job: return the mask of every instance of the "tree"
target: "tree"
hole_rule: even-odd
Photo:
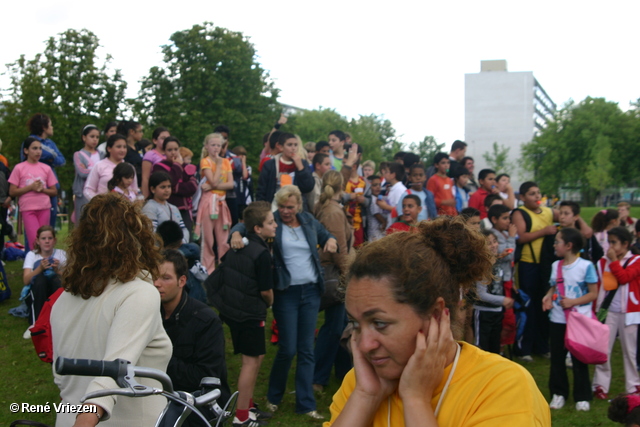
[[[80,136],[83,127],[91,123],[101,126],[104,122],[116,119],[121,113],[124,106],[124,93],[126,85],[119,70],[109,71],[111,56],[107,55],[104,61],[100,61],[98,56],[99,40],[93,33],[85,29],[79,31],[71,29],[48,39],[44,53],[28,61],[23,54],[15,63],[8,64],[8,73],[11,83],[11,88],[3,91],[9,93],[1,103],[0,120],[0,130],[4,144],[4,152],[12,164],[18,163],[21,142],[29,135],[26,123],[33,114],[41,112],[50,116],[54,125],[55,133],[53,139],[67,160],[67,165],[57,170],[61,184],[65,188],[71,188],[75,171],[72,162],[72,154],[83,147]]]
[[[494,170],[498,173],[502,173],[511,174],[513,169],[513,165],[508,161],[508,157],[510,149],[510,147],[506,147],[502,145],[498,145],[495,141],[492,146],[492,151],[483,153],[483,157],[489,167]]]
[[[287,130],[300,136],[303,141],[319,141],[328,139],[328,133],[334,130],[339,130],[350,133],[353,142],[363,146],[364,159],[369,159],[379,162],[390,158],[389,152],[399,151],[402,146],[395,137],[395,130],[390,121],[375,115],[360,116],[356,119],[349,120],[332,109],[320,107],[316,110],[306,110],[296,113],[289,117],[286,127]]]
[[[592,200],[594,195],[603,189],[602,185],[616,185],[629,184],[637,180],[637,172],[640,168],[640,140],[638,136],[640,121],[636,110],[632,109],[627,113],[622,112],[616,103],[600,98],[588,97],[580,103],[569,102],[557,112],[553,121],[530,143],[524,145],[522,150],[523,163],[526,168],[535,172],[536,179],[543,192],[554,193],[562,186],[580,186],[588,200]]]
[[[334,130],[340,130],[345,131],[349,128],[349,124],[348,120],[333,109],[319,107],[321,108],[314,110],[304,110],[294,113],[289,117],[284,129],[289,132],[295,133],[302,139],[303,143],[309,141],[317,142],[323,140],[328,140],[328,133]]]
[[[421,142],[417,143],[412,143],[408,146],[410,151],[416,154],[420,157],[422,163],[427,167],[432,165],[436,154],[442,151],[445,147],[445,143],[437,143],[436,139],[432,136],[425,136]]]
[[[280,107],[277,103],[278,90],[268,80],[268,73],[258,65],[255,48],[242,33],[216,27],[210,21],[200,25],[194,25],[191,29],[175,32],[170,38],[171,43],[162,47],[164,66],[152,67],[142,83],[139,99],[135,106],[135,111],[152,126],[165,126],[185,144],[199,153],[204,137],[213,131],[216,125],[224,124],[231,128],[231,145],[243,145],[249,153],[259,153],[262,148],[262,135],[269,131],[279,114]]]

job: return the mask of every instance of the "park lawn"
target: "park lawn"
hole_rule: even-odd
[[[22,285],[22,261],[6,262],[5,267],[13,293],[12,298],[0,303],[0,377],[4,386],[0,392],[0,426],[7,426],[16,419],[29,419],[54,425],[54,414],[11,414],[8,407],[13,402],[45,405],[59,402],[58,390],[53,381],[51,366],[40,361],[35,353],[31,340],[22,339],[22,335],[28,325],[25,319],[16,318],[8,314],[8,309],[19,305],[18,298]],[[554,427],[617,426],[606,418],[608,402],[593,399],[591,412],[575,412],[573,399],[569,398],[565,408],[552,412],[552,422]],[[321,422],[295,414],[295,395],[287,393],[276,415],[269,425],[286,426],[321,426]],[[550,400],[548,384],[549,360],[536,357],[532,363],[522,363],[532,375],[546,399]],[[255,395],[258,403],[265,405],[269,372],[277,347],[269,344],[267,348],[267,354],[258,378]],[[615,345],[612,360],[613,375],[610,396],[623,392],[624,382],[622,360],[619,343]],[[235,391],[240,365],[240,356],[233,355],[228,328],[225,324],[227,362],[230,386]],[[316,395],[318,410],[328,418],[332,395],[340,386],[334,377],[324,393]],[[294,391],[294,377],[290,373],[288,391]],[[58,247],[64,247],[63,238],[64,232],[59,235],[60,243]],[[319,317],[318,328],[322,324],[323,314]],[[640,213],[640,207],[637,212],[631,211],[636,218]],[[585,219],[590,220],[585,209]],[[267,324],[272,320],[270,312]],[[591,208],[596,213],[598,208]],[[569,369],[570,381],[572,375]]]

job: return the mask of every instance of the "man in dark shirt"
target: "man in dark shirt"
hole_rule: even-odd
[[[176,390],[191,392],[198,390],[202,377],[218,377],[221,382],[221,396],[218,402],[222,408],[230,396],[225,358],[225,345],[222,322],[214,311],[204,304],[190,297],[184,289],[187,279],[187,261],[181,253],[174,249],[168,249],[163,253],[164,261],[160,266],[160,274],[154,284],[160,293],[162,306],[161,310],[164,327],[173,344],[173,353],[167,368],[167,373],[171,379]],[[195,426],[204,425],[194,413],[185,421],[184,426]]]

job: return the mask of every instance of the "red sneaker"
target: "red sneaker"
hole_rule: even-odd
[[[608,395],[607,394],[603,389],[602,387],[598,386],[597,386],[594,391],[594,396],[598,399],[602,400],[606,400],[608,399]]]

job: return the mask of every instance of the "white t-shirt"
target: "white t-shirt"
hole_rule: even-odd
[[[26,255],[25,260],[23,264],[23,269],[29,269],[33,270],[36,262],[43,259],[43,256],[39,253],[34,253],[33,251],[29,251]],[[65,251],[60,249],[55,249],[52,255],[54,259],[58,259],[60,262],[60,268],[66,263],[67,256]]]
[[[587,284],[594,284],[598,281],[594,265],[589,261],[579,257],[575,262],[567,266],[562,266],[562,274],[564,281],[564,296],[571,299],[581,297],[588,293],[588,288]],[[549,314],[551,322],[555,323],[566,324],[566,318],[563,308],[559,304],[561,298],[557,287],[554,293],[553,307]],[[576,311],[586,316],[592,317],[592,304],[588,303],[580,306],[574,306]],[[550,281],[551,286],[556,286],[557,272],[559,260],[553,263]]]
[[[398,181],[397,183],[390,187],[386,196],[385,200],[389,205],[393,207],[397,206],[398,202],[401,198],[406,190],[406,188],[402,182]],[[392,223],[391,212],[385,210],[385,215],[387,219],[387,227]],[[401,215],[401,212],[397,214]]]

